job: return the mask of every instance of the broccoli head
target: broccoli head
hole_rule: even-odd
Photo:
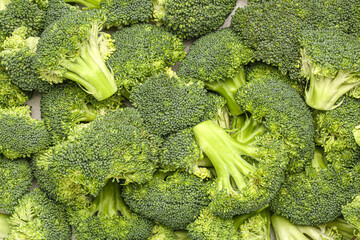
[[[27,95],[23,92],[15,85],[11,83],[9,75],[8,75],[4,69],[0,66],[0,108],[6,108],[18,106],[23,106],[28,99]]]

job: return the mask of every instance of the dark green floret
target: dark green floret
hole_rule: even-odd
[[[64,0],[48,0],[49,7],[48,8],[46,12],[45,19],[45,27],[49,27],[52,23],[60,19],[68,14],[69,14],[81,11],[80,10],[79,6],[67,4]]]
[[[5,108],[19,106],[23,106],[28,99],[27,95],[23,92],[15,85],[11,83],[9,75],[8,75],[4,69],[0,66],[0,108]]]
[[[32,154],[36,153],[45,149],[49,146],[50,142],[50,137],[45,127],[44,123],[30,117],[30,106],[25,107],[14,107],[6,109],[0,109],[0,153],[7,157],[11,159],[21,158],[24,157],[28,157]]]
[[[93,10],[89,10],[70,14],[49,26],[42,34],[37,47],[36,58],[36,64],[40,77],[45,81],[52,83],[61,83],[66,78],[76,82],[82,86],[86,92],[92,95],[98,100],[103,100],[109,97],[115,93],[117,89],[113,74],[105,62],[114,50],[113,41],[108,33],[100,32],[107,18],[101,12]]]
[[[244,66],[254,59],[253,51],[249,48],[245,46],[235,33],[228,29],[224,29],[207,35],[196,41],[191,47],[189,53],[181,64],[178,73],[181,79],[187,80],[200,81],[204,82],[206,88],[216,92],[226,99],[230,112],[234,115],[238,115],[242,113],[234,98],[238,89],[245,83],[245,77]]]

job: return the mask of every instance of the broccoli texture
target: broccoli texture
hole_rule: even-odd
[[[245,82],[245,77],[244,66],[253,60],[254,55],[252,50],[244,45],[235,33],[229,29],[224,29],[207,35],[196,41],[191,47],[189,53],[181,64],[178,73],[179,76],[185,80],[200,81],[204,82],[206,88],[216,92],[226,99],[230,112],[234,115],[238,115],[242,113],[235,101],[235,96],[237,91]]]
[[[68,14],[76,12],[79,12],[80,10],[79,6],[75,6],[68,4],[63,0],[48,0],[49,7],[48,8],[46,12],[45,19],[45,28],[49,27],[52,23],[60,19]]]
[[[9,76],[4,69],[0,66],[0,107],[2,108],[6,108],[18,106],[23,106],[28,99],[27,95],[23,92],[15,85],[10,82],[10,78]]]
[[[69,14],[55,22],[42,33],[37,47],[36,58],[36,64],[39,74],[42,79],[51,83],[61,83],[66,78],[76,82],[82,86],[86,92],[92,95],[98,100],[103,100],[114,94],[117,90],[113,74],[105,63],[105,61],[115,49],[111,38],[109,34],[99,31],[103,27],[106,17],[98,11],[92,10]]]
[[[139,24],[119,30],[113,33],[112,37],[115,41],[115,51],[109,58],[108,63],[114,72],[116,82],[119,88],[123,88],[124,91],[131,91],[132,87],[136,86],[144,82],[147,78],[160,73],[164,73],[168,71],[169,67],[182,60],[186,54],[184,45],[181,40],[163,29],[149,24]]]
[[[32,183],[32,176],[30,164],[24,159],[11,160],[1,156],[0,159],[0,193],[1,191],[0,200],[0,209],[5,211],[9,213],[12,213],[19,200],[24,194],[28,192]]]
[[[236,3],[236,0],[190,0],[186,1],[178,0],[152,0],[154,4],[153,20],[164,27],[169,31],[184,39],[188,39],[195,38],[216,30],[223,25],[224,21],[234,8]]]
[[[31,118],[30,113],[30,107],[26,106],[27,107],[14,107],[6,109],[0,109],[0,124],[1,128],[0,137],[0,153],[8,158],[13,159],[25,157],[29,157],[30,155],[46,149],[49,145],[50,137],[43,123],[35,119]]]
[[[208,193],[209,188],[209,184],[204,183],[202,179],[187,173],[180,172],[170,173],[165,173],[157,172],[149,182],[140,185],[136,183],[125,186],[122,195],[131,210],[150,219],[154,220],[176,230],[183,229],[199,215],[201,210],[208,205],[210,201]]]

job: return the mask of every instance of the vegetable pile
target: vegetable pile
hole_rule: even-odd
[[[0,239],[77,240],[218,240],[270,240],[272,230],[278,240],[354,240],[360,237],[360,0],[249,0],[247,6],[237,9],[235,0],[0,0]],[[34,92],[41,92],[41,121],[31,118],[31,108],[26,104]],[[233,10],[231,26],[218,30]],[[185,42],[193,42],[189,50],[185,51]]]

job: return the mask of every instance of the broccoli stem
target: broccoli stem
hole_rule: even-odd
[[[327,224],[328,227],[336,227],[337,231],[344,237],[344,239],[357,239],[359,238],[354,238],[355,236],[358,237],[359,231],[358,229],[348,223],[343,219],[339,218],[338,218],[333,221],[328,223]]]
[[[257,159],[258,157],[257,149],[253,147],[237,142],[227,134],[225,130],[213,122],[209,120],[196,125],[193,129],[196,140],[202,151],[205,153],[212,163],[215,169],[217,176],[216,180],[219,191],[225,189],[231,191],[235,191],[232,182],[234,182],[238,190],[244,188],[247,184],[246,176],[250,173],[256,170],[256,167],[250,164],[240,156],[245,155]]]
[[[226,101],[230,112],[233,116],[236,116],[242,114],[243,112],[240,108],[236,103],[235,98],[237,92],[240,87],[246,83],[244,67],[242,66],[237,72],[234,78],[229,78],[224,81],[211,83],[206,81],[205,85],[208,89],[216,92],[225,98]]]
[[[323,76],[315,75],[310,68],[310,82],[309,89],[305,93],[305,99],[307,104],[311,107],[315,109],[322,110],[331,110],[336,108],[341,105],[341,102],[337,104],[336,103],[342,96],[353,88],[359,85],[360,81],[357,81],[351,84],[351,80],[359,73],[348,72],[340,70],[335,77],[327,77]]]
[[[93,26],[87,42],[81,47],[80,51],[80,55],[74,58],[71,58],[62,62],[61,66],[67,69],[66,73],[64,74],[66,78],[76,82],[83,86],[88,93],[93,95],[98,101],[104,100],[114,94],[117,90],[117,86],[114,79],[113,75],[107,67],[101,55],[98,40],[98,31],[99,27],[96,23]]]
[[[96,117],[96,113],[90,110],[85,102],[83,102],[82,105],[82,109],[80,110],[80,114],[79,118],[77,118],[76,122],[88,122],[93,121]]]
[[[7,238],[8,234],[10,230],[9,227],[8,220],[10,216],[11,215],[0,213],[0,238],[5,238],[3,239]]]
[[[72,2],[81,4],[89,8],[95,9],[95,8],[99,9],[100,7],[100,3],[104,0],[64,0],[64,2]]]
[[[314,157],[312,161],[312,167],[317,168],[326,169],[326,165],[324,161],[323,155],[323,151],[321,149],[317,148],[316,148],[314,153]]]
[[[186,231],[174,231],[175,237],[176,240],[191,240]]]
[[[263,125],[259,122],[250,117],[246,114],[242,114],[244,115],[234,117],[234,121],[235,123],[233,127],[236,130],[231,134],[231,138],[232,137],[239,142],[250,145],[252,145],[257,142],[256,141],[256,137],[261,135],[264,133],[265,129]]]
[[[273,215],[271,218],[271,222],[273,226],[275,234],[277,240],[310,240],[306,237],[305,237],[301,231],[287,219],[281,216],[277,215]]]

